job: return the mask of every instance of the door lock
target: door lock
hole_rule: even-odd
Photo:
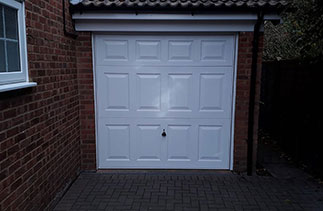
[[[164,137],[166,137],[166,133],[164,128],[163,131],[161,135]]]

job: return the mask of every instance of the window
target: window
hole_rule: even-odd
[[[0,0],[0,89],[6,85],[14,84],[23,83],[28,81],[27,63],[26,40],[25,20],[24,13],[24,4],[22,1],[14,0]]]

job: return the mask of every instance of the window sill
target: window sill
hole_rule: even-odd
[[[20,89],[31,87],[33,87],[37,85],[37,83],[35,82],[23,82],[21,83],[16,83],[12,84],[0,85],[0,92],[4,92],[9,91]]]

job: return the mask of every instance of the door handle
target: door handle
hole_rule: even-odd
[[[166,133],[164,128],[163,131],[161,135],[163,136],[161,137],[166,137],[167,134]]]

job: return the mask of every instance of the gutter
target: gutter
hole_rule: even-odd
[[[253,154],[254,150],[253,148],[254,123],[255,101],[256,90],[257,68],[258,55],[259,47],[259,38],[260,28],[263,22],[264,18],[264,12],[262,11],[258,11],[257,17],[258,15],[257,21],[254,27],[254,32],[253,43],[252,54],[251,75],[250,83],[249,104],[248,129],[247,150],[247,176],[251,176],[253,172]]]

